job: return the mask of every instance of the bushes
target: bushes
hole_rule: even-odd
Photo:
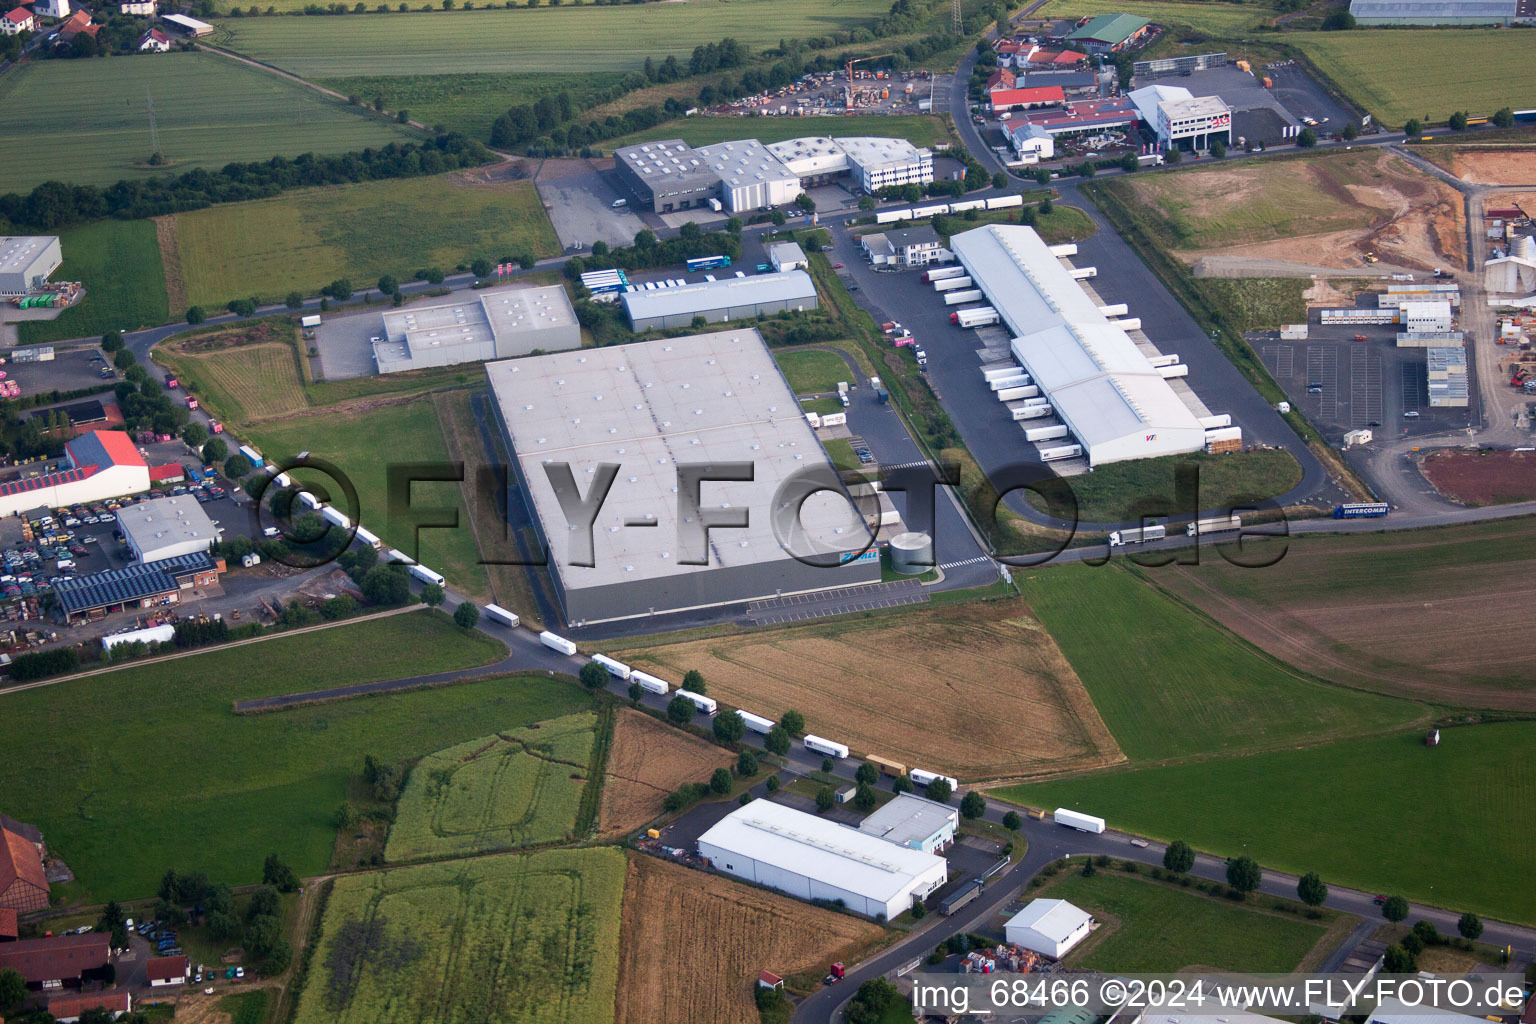
[[[10,666],[9,675],[13,681],[22,682],[75,671],[80,666],[80,654],[73,648],[56,648],[50,650],[21,654],[14,658]]]

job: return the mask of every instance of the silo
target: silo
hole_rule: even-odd
[[[890,542],[891,565],[896,572],[908,575],[919,575],[934,568],[933,541],[929,534],[920,532],[905,532],[894,537]]]

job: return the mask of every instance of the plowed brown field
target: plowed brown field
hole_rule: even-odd
[[[874,755],[972,780],[1038,775],[1107,765],[1125,760],[1077,676],[1047,632],[1020,602],[995,602],[956,609],[910,613],[898,620],[847,621],[636,649],[615,654],[632,665],[675,681],[689,668],[701,671],[712,695],[725,703],[775,720],[791,708],[805,715],[808,731],[848,744],[856,753]]]
[[[616,715],[599,815],[599,829],[603,838],[618,836],[639,827],[661,813],[664,796],[686,782],[707,782],[714,769],[732,764],[735,758],[725,749],[670,727],[643,713],[625,707]]]
[[[886,931],[881,926],[641,854],[630,853],[624,893],[616,1024],[758,1024],[753,995],[757,973],[765,969],[783,976],[819,969],[838,959],[851,959],[878,941]]]
[[[1502,185],[1536,185],[1536,148],[1499,150],[1465,149],[1456,151],[1453,160],[1453,173],[1465,181],[1477,184]],[[1499,197],[1490,197],[1489,204],[1504,205],[1498,201]]]
[[[1420,466],[1426,477],[1441,494],[1455,501],[1471,505],[1494,505],[1536,500],[1536,454],[1516,451],[1472,452],[1457,450],[1428,453],[1421,461]]]

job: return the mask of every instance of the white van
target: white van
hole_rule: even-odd
[[[621,198],[616,200],[611,204],[611,208],[616,209],[627,207],[627,199]]]

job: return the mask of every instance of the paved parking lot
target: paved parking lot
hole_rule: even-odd
[[[916,580],[863,585],[843,590],[796,595],[753,603],[748,606],[748,618],[757,625],[779,624],[862,611],[924,603],[929,600],[929,595]]]
[[[382,309],[369,309],[364,311],[340,316],[325,316],[310,343],[318,352],[321,370],[326,380],[349,379],[376,374],[377,370],[370,338],[383,335]],[[451,296],[440,300],[426,300],[432,302],[451,301]]]
[[[55,359],[44,362],[19,362],[7,359],[4,369],[10,379],[19,383],[23,396],[52,390],[73,391],[117,382],[118,377],[102,378],[99,371],[108,364],[101,358],[92,361],[92,356],[102,357],[101,349],[93,345],[73,348],[55,347]]]
[[[647,224],[632,208],[613,209],[612,203],[619,198],[634,199],[626,192],[619,189],[614,171],[594,171],[538,180],[537,187],[561,244],[568,249],[578,243],[587,250],[593,242],[600,239],[614,246],[628,245]]]

